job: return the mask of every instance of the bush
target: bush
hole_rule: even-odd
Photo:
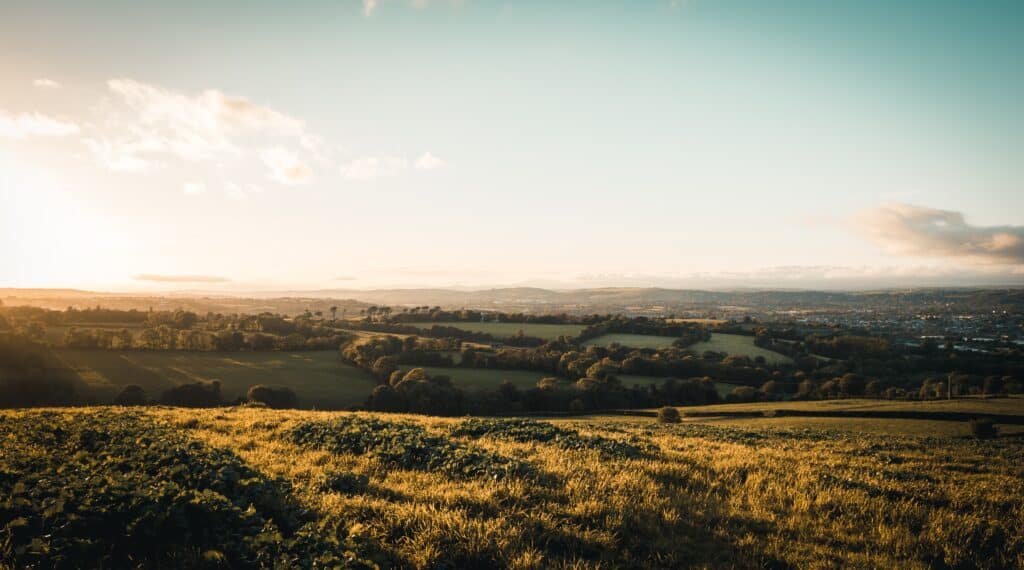
[[[436,472],[441,472],[456,478],[470,478],[477,477],[494,480],[501,480],[511,477],[533,477],[537,470],[527,462],[503,456],[486,450],[457,443],[446,436],[431,435],[420,425],[402,422],[389,422],[357,416],[345,416],[332,421],[304,421],[290,431],[291,440],[296,444],[311,449],[321,449],[335,454],[372,455],[387,468]]]
[[[657,413],[657,421],[660,423],[681,423],[681,416],[678,410],[673,407],[667,406],[659,409]]]
[[[160,402],[165,405],[183,407],[214,407],[222,405],[220,389],[220,381],[216,380],[210,382],[198,382],[180,385],[166,391],[162,394]]]
[[[285,387],[276,387],[261,385],[254,385],[247,391],[247,400],[255,402],[261,402],[268,407],[276,409],[292,408],[296,408],[298,404],[298,399],[295,392],[291,388]]]
[[[971,431],[974,436],[979,439],[991,439],[997,437],[998,429],[994,422],[991,418],[978,418],[969,421]]]
[[[113,402],[114,405],[123,406],[139,406],[146,405],[148,402],[145,392],[140,386],[134,385],[128,385],[120,392]]]

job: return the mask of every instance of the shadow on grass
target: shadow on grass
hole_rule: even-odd
[[[132,412],[99,411],[82,413],[37,412],[6,417],[0,426],[0,498],[0,558],[19,567],[184,567],[213,564],[241,567],[264,566],[301,566],[351,562],[375,551],[370,544],[359,544],[343,535],[323,536],[312,515],[293,503],[288,482],[270,479],[247,466],[233,453],[201,444],[167,426]]]

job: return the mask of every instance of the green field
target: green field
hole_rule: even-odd
[[[560,336],[575,337],[584,329],[586,325],[570,324],[551,324],[479,322],[431,322],[427,323],[409,323],[420,328],[427,329],[435,325],[453,327],[469,331],[487,333],[499,339],[515,335],[521,329],[525,335],[551,340],[556,339]]]
[[[282,352],[241,352],[219,353],[122,351],[65,349],[53,349],[55,361],[49,364],[60,373],[71,374],[82,387],[83,396],[94,398],[99,402],[109,402],[125,385],[134,384],[141,386],[150,398],[156,399],[165,390],[175,385],[201,380],[221,380],[223,397],[228,400],[244,395],[250,386],[260,384],[287,386],[296,391],[301,407],[331,408],[335,409],[363,403],[377,382],[368,373],[340,362],[336,351]]]
[[[747,429],[771,428],[825,430],[860,433],[893,434],[920,436],[966,437],[970,435],[970,428],[967,422],[926,419],[835,417],[729,417],[730,413],[757,411],[790,410],[832,412],[912,412],[917,413],[940,412],[976,413],[978,417],[1003,415],[1024,416],[1024,396],[993,399],[967,398],[952,400],[914,401],[898,401],[863,399],[812,401],[770,402],[682,407],[682,414],[695,413],[702,415],[686,419],[691,422]],[[1007,435],[1024,433],[1024,425],[1003,425],[999,427],[1000,433]]]
[[[422,367],[430,376],[445,375],[450,376],[454,386],[469,391],[488,391],[496,389],[500,384],[507,380],[520,389],[526,389],[535,387],[540,379],[552,375],[542,372],[515,370],[476,369],[469,368],[447,367]],[[400,368],[404,371],[417,367],[403,364]]]
[[[753,336],[719,333],[713,333],[710,340],[691,345],[687,348],[699,354],[705,351],[721,352],[730,355],[748,356],[752,359],[762,355],[769,364],[792,364],[792,359],[785,355],[755,346]]]
[[[656,349],[670,347],[678,337],[631,334],[610,333],[585,341],[582,346],[600,346],[607,347],[614,343],[631,348],[647,348]]]
[[[660,377],[645,376],[637,375],[627,375],[621,374],[616,376],[623,386],[630,387],[634,385],[647,385],[652,384],[659,386],[668,378]],[[715,382],[715,387],[720,397],[724,398],[738,385],[720,382]]]

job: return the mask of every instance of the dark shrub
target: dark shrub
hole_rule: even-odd
[[[214,407],[222,405],[219,379],[211,382],[198,382],[180,385],[163,392],[160,402],[165,405],[183,407]]]
[[[681,416],[678,410],[673,407],[667,406],[659,409],[657,415],[657,421],[660,423],[681,423]]]
[[[405,411],[407,407],[404,397],[400,394],[391,386],[386,384],[375,387],[370,396],[367,402],[367,408],[372,410],[390,412],[398,412]]]
[[[294,408],[298,406],[298,400],[296,394],[291,388],[285,387],[276,387],[261,385],[253,385],[248,391],[247,396],[247,400],[255,402],[260,402],[273,409]]]
[[[997,436],[998,429],[994,422],[991,418],[978,418],[969,421],[971,431],[974,436],[979,439],[991,439]]]
[[[134,385],[127,385],[113,401],[114,405],[123,406],[137,406],[146,405],[148,402],[145,392],[140,386]]]

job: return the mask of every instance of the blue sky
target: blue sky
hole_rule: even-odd
[[[10,260],[0,271],[0,286],[232,289],[534,284],[571,287],[609,285],[827,287],[1024,282],[1024,192],[1020,192],[1024,78],[1024,4],[1017,2],[757,2],[694,0],[683,2],[365,2],[337,0],[316,2],[7,2],[0,7],[0,246]]]

